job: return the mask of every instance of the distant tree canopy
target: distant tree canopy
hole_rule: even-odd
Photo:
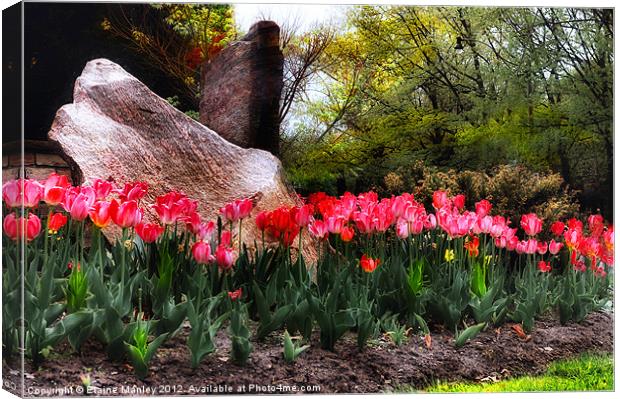
[[[305,116],[297,123],[293,140],[284,156],[285,165],[294,184],[302,190],[326,186],[334,191],[368,189],[382,184],[386,173],[419,160],[444,168],[488,170],[503,164],[522,164],[533,170],[558,172],[567,184],[582,191],[582,204],[612,210],[613,139],[612,135],[613,75],[613,10],[609,9],[362,6],[353,8],[348,17],[347,26],[329,45],[318,62],[325,96],[305,104]]]

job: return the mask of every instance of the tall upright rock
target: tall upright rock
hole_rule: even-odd
[[[244,148],[259,148],[270,152],[275,155],[279,155],[279,130],[280,126],[278,114],[281,93],[283,85],[283,55],[279,45],[280,30],[278,25],[271,21],[260,21],[252,26],[246,36],[228,46],[215,57],[204,64],[201,73],[200,121],[217,132],[227,140]]]
[[[146,181],[150,187],[146,202],[153,203],[155,197],[175,189],[199,201],[199,211],[206,220],[215,218],[221,206],[234,199],[249,197],[254,199],[256,204],[251,217],[262,210],[272,210],[279,206],[299,204],[299,199],[286,182],[280,162],[275,156],[263,150],[242,148],[225,140],[216,133],[173,107],[118,65],[106,59],[96,59],[89,62],[75,82],[73,103],[65,105],[58,110],[48,135],[50,140],[59,143],[66,156],[77,165],[79,179],[83,181],[97,177],[105,179],[111,177],[119,182]],[[260,243],[261,236],[253,222],[245,222],[243,236],[247,245],[251,247],[256,239]],[[307,244],[303,247],[307,256],[313,257],[313,246]],[[119,234],[112,227],[104,231],[110,238]],[[154,211],[148,207],[146,219],[157,219]]]

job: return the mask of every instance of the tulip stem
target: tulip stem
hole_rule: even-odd
[[[239,243],[239,255],[241,255],[242,249],[242,219],[239,219],[239,235],[238,239]]]

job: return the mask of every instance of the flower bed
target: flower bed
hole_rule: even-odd
[[[20,340],[20,253],[24,256],[25,353],[36,369],[56,347],[81,351],[99,348],[111,362],[129,361],[137,378],[147,378],[157,350],[171,343],[187,345],[189,368],[198,369],[223,341],[215,338],[227,333],[228,360],[239,367],[245,365],[258,342],[273,338],[273,332],[285,330],[283,356],[290,363],[304,356],[308,344],[332,352],[343,337],[352,334],[359,351],[367,350],[369,341],[385,333],[396,345],[416,334],[427,347],[433,346],[428,324],[443,326],[453,337],[451,344],[460,349],[479,334],[509,322],[516,323],[513,331],[526,341],[538,317],[547,313],[557,314],[560,324],[584,320],[588,314],[609,303],[613,270],[613,228],[598,215],[591,215],[585,224],[580,220],[555,221],[543,232],[543,222],[534,214],[523,215],[515,228],[501,215],[493,215],[492,204],[484,199],[476,203],[475,211],[464,210],[465,197],[438,191],[433,195],[433,210],[427,210],[409,194],[380,199],[372,192],[335,198],[321,193],[310,195],[303,206],[260,212],[251,221],[252,201],[243,198],[224,205],[217,221],[203,221],[197,211],[198,203],[175,191],[156,198],[155,204],[144,204],[148,186],[140,181],[119,187],[99,179],[79,187],[71,187],[63,176],[52,175],[44,182],[25,180],[7,182],[2,188],[5,205],[3,248],[3,348],[5,356],[16,356]],[[299,249],[306,234],[313,236],[319,260],[307,264]],[[254,222],[262,233],[261,240],[248,248],[243,241],[241,225]],[[121,238],[107,247],[101,229],[115,225],[122,230]],[[153,223],[142,221],[145,207],[153,207],[160,220]],[[43,201],[50,211],[43,223],[36,210]],[[90,247],[85,242],[86,228],[92,229]],[[24,217],[18,213],[23,201]]]

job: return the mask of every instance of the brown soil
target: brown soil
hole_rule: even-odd
[[[66,346],[61,347],[36,371],[27,363],[25,379],[26,396],[71,396],[80,394],[80,374],[90,374],[92,395],[116,396],[227,393],[291,393],[294,388],[298,392],[309,387],[318,387],[320,393],[372,393],[396,390],[405,385],[422,388],[436,381],[499,379],[509,376],[530,375],[544,371],[549,362],[585,352],[613,352],[613,314],[597,312],[590,314],[583,323],[560,326],[555,317],[539,320],[529,340],[520,339],[509,324],[496,331],[490,327],[460,349],[454,347],[452,334],[438,330],[432,333],[432,348],[428,349],[421,337],[412,337],[407,344],[397,347],[382,338],[362,352],[358,351],[353,333],[337,343],[335,353],[320,349],[317,342],[299,357],[296,363],[288,364],[283,360],[280,334],[273,334],[264,342],[254,342],[254,350],[246,366],[236,366],[228,359],[229,341],[224,330],[218,336],[218,350],[205,358],[198,369],[191,370],[188,350],[185,345],[186,329],[162,346],[152,363],[150,376],[143,381],[135,377],[129,365],[110,363],[105,357],[103,347],[96,341],[88,341],[80,354],[71,354]],[[19,362],[14,360],[3,365],[5,388],[20,387]],[[49,391],[64,388],[64,391]]]

